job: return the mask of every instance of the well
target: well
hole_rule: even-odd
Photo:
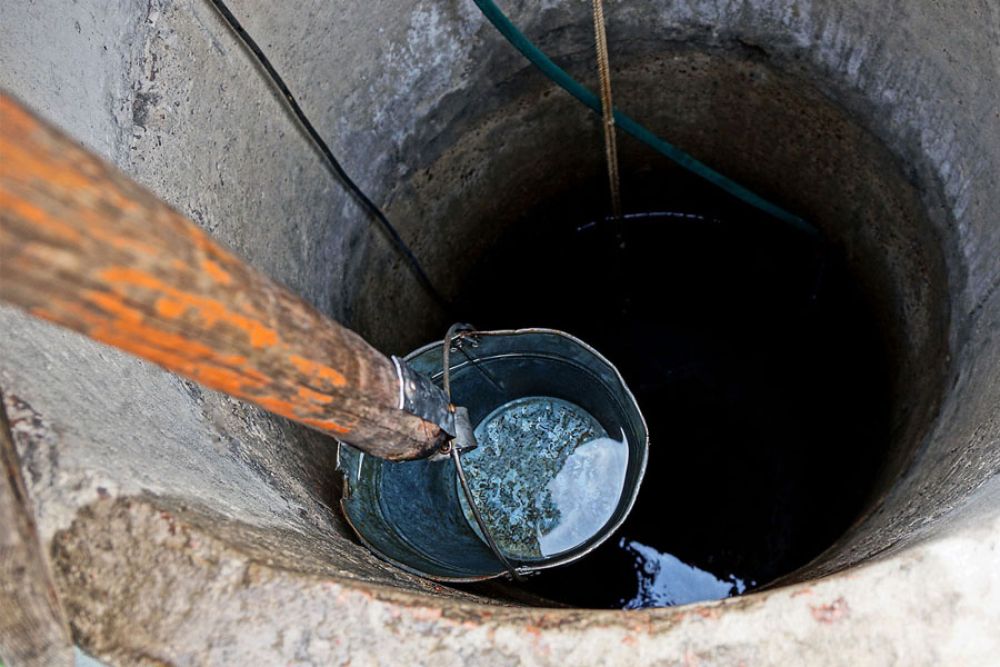
[[[1000,186],[1000,4],[757,0],[749,2],[608,2],[607,12],[617,104],[652,129],[709,164],[815,223],[840,251],[884,338],[889,386],[888,432],[869,491],[854,521],[820,556],[758,593],[721,602],[645,611],[532,608],[510,602],[511,591],[446,589],[385,566],[357,544],[335,510],[339,489],[332,442],[97,344],[2,308],[0,375],[39,525],[78,645],[111,664],[370,663],[399,664],[654,664],[764,662],[983,663],[997,650],[1000,522]],[[0,85],[161,195],[254,264],[389,353],[403,353],[442,334],[449,319],[428,300],[389,244],[331,178],[250,59],[205,1],[111,3],[82,0],[4,6],[0,32]],[[517,220],[551,201],[604,183],[600,131],[595,117],[553,86],[512,50],[467,1],[272,3],[233,0],[231,8],[261,43],[346,167],[396,223],[441,289],[455,298]],[[594,85],[592,30],[587,2],[504,3],[514,22],[575,76]],[[627,172],[681,183],[680,172],[633,141],[621,141]]]

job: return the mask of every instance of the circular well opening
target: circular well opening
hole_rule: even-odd
[[[861,511],[889,446],[889,384],[886,350],[875,319],[836,248],[718,196],[689,175],[674,183],[686,196],[662,187],[663,173],[625,174],[630,212],[623,220],[592,219],[605,208],[601,183],[590,184],[529,213],[501,239],[467,279],[461,309],[481,328],[544,326],[564,330],[590,343],[616,365],[640,403],[651,432],[651,454],[645,481],[631,515],[611,540],[576,564],[532,577],[522,586],[549,599],[582,607],[663,606],[745,592],[801,567],[833,543]]]
[[[451,143],[439,141],[426,151],[425,164],[397,186],[389,213],[406,224],[433,276],[454,297],[457,317],[483,329],[539,326],[565,330],[595,347],[619,368],[648,419],[651,442],[649,469],[631,516],[614,537],[580,563],[539,575],[495,594],[594,608],[661,606],[738,594],[803,574],[803,567],[830,557],[845,532],[857,529],[912,460],[936,408],[944,375],[947,321],[944,262],[918,191],[890,151],[801,72],[780,68],[741,46],[707,49],[688,44],[655,54],[624,58],[615,65],[617,102],[652,129],[699,158],[816,225],[820,239],[801,233],[719,192],[627,137],[620,140],[625,220],[607,221],[607,185],[598,120],[526,71],[507,83],[504,99],[451,119]],[[381,346],[400,353],[439,336],[451,319],[429,308],[392,255],[370,249],[354,325]],[[410,309],[406,327],[393,326]]]

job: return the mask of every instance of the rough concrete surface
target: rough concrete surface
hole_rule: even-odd
[[[870,563],[838,576],[716,603],[628,613],[498,607],[426,596],[416,597],[378,586],[359,587],[316,574],[308,565],[292,571],[241,551],[142,501],[102,501],[82,512],[72,528],[54,542],[55,566],[78,636],[88,648],[114,664],[334,664],[528,665],[865,664],[880,665],[989,664],[996,654],[995,629],[1000,622],[1000,569],[996,568],[1000,544],[1000,484],[994,483],[954,518],[956,528],[896,557]]]
[[[606,10],[618,105],[673,141],[786,205],[805,211],[848,249],[898,351],[895,453],[869,511],[840,542],[782,587],[729,601],[652,611],[606,612],[505,607],[426,582],[381,564],[353,540],[337,513],[333,442],[99,345],[0,307],[0,376],[41,535],[53,554],[57,582],[78,644],[109,664],[740,664],[989,664],[1000,651],[1000,485],[1000,1],[870,2],[859,0],[706,0],[609,3]],[[204,0],[0,1],[0,85],[143,183],[254,264],[389,352],[399,353],[441,335],[448,318],[434,309],[386,241],[331,177],[246,54]],[[264,48],[349,172],[388,211],[438,284],[453,294],[467,269],[523,208],[556,191],[602,178],[599,128],[593,117],[537,75],[481,18],[470,0],[349,0],[332,4],[231,0],[230,6]],[[580,79],[594,83],[589,2],[508,0],[500,4],[526,32]],[[659,164],[641,148],[623,141],[623,164]]]
[[[6,410],[0,405],[0,601],[0,657],[12,663],[66,663],[72,660],[73,647],[68,621],[62,609],[52,576],[47,550],[38,537],[34,508],[30,504],[17,451],[13,441]]]

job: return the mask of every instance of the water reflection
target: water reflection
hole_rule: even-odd
[[[612,516],[617,506],[624,488],[628,459],[628,447],[624,431],[620,440],[603,437],[579,445],[565,461],[561,470],[546,486],[549,502],[553,505],[558,521],[545,532],[538,530],[538,542],[541,553],[546,557],[577,547],[596,534]]]
[[[721,599],[741,594],[746,590],[748,584],[731,573],[724,579],[704,570],[685,563],[671,554],[658,551],[637,541],[621,538],[619,546],[634,556],[638,589],[634,598],[622,601],[622,607],[626,609],[673,606],[701,601]],[[756,582],[750,582],[751,587]]]

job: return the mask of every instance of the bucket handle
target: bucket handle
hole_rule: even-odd
[[[455,424],[456,436],[443,446],[442,453],[448,453],[455,466],[458,478],[465,497],[476,521],[490,549],[514,580],[521,581],[524,577],[500,549],[481,514],[464,472],[461,461],[461,452],[474,450],[477,445],[466,407],[456,407],[455,412]],[[450,378],[450,353],[452,342],[476,330],[469,324],[455,323],[448,329],[443,342],[443,389],[449,403],[453,405],[451,401]],[[458,342],[459,348],[474,367],[482,373],[496,386],[499,382],[477,363],[475,359],[463,350]]]

